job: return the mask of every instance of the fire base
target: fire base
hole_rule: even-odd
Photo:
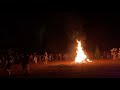
[[[85,60],[84,60],[80,62],[74,62],[76,61],[72,62],[70,63],[72,64],[84,64],[89,62],[93,62],[88,59],[87,59]]]

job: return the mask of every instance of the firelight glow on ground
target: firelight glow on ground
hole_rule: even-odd
[[[89,60],[85,54],[81,45],[81,42],[77,40],[76,40],[78,44],[76,53],[77,53],[76,57],[75,58],[75,63],[80,63],[89,62],[93,62]]]

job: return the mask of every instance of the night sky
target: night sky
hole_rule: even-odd
[[[98,46],[102,49],[109,49],[115,47],[120,47],[120,40],[119,42],[120,37],[119,32],[120,34],[120,14],[118,13],[92,13],[88,12],[84,13],[78,12],[1,12],[0,22],[0,47],[23,47],[36,48],[40,48],[51,51],[66,51],[70,48],[72,47],[72,43],[74,43],[75,39],[75,37],[80,37],[78,38],[84,41],[85,41],[87,49],[88,48],[93,48],[97,45]]]

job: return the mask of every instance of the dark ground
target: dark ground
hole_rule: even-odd
[[[93,60],[93,62],[92,63],[78,64],[71,64],[71,61],[65,62],[67,61],[61,62],[50,62],[46,65],[42,64],[44,63],[34,64],[30,64],[30,73],[27,75],[23,75],[22,70],[20,65],[16,65],[18,64],[12,66],[12,71],[11,76],[9,76],[10,77],[15,77],[22,78],[20,77],[31,78],[120,78],[120,60]],[[6,77],[4,78],[8,77],[8,74],[8,72],[2,68],[0,68],[0,77]]]

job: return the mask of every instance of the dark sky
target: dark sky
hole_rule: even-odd
[[[99,13],[97,14],[92,14],[88,16],[87,15],[86,22],[87,20],[86,30],[89,30],[87,31],[88,35],[88,36],[92,42],[97,44],[106,48],[109,47],[107,48],[115,47],[119,47],[120,45],[119,41],[120,37],[119,32],[120,34],[120,14],[118,13]]]
[[[1,12],[0,19],[1,24],[0,27],[0,40],[1,42],[0,47],[34,47],[43,48],[51,50],[56,50],[54,51],[61,50],[65,50],[69,47],[70,47],[71,42],[75,41],[73,37],[77,35],[78,32],[78,35],[83,35],[80,33],[84,32],[85,33],[86,41],[85,41],[87,45],[89,48],[93,48],[97,45],[103,48],[119,47],[120,45],[120,40],[119,42],[120,37],[119,32],[120,34],[119,28],[120,30],[120,14],[118,13],[92,13],[70,12]]]

